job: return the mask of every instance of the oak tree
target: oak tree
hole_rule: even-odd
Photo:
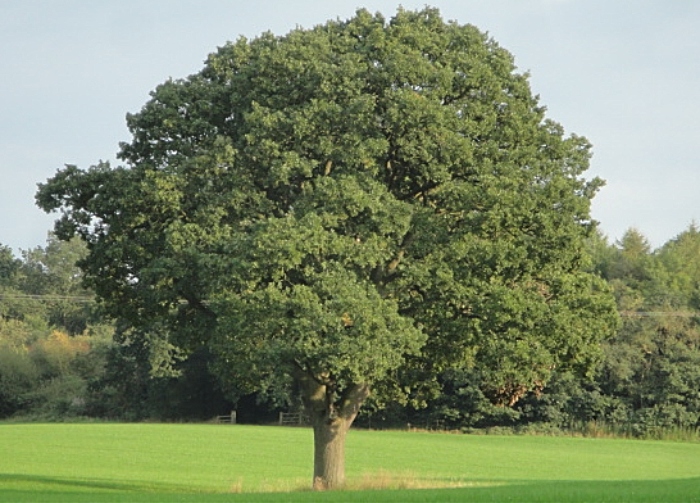
[[[206,344],[218,357],[218,373],[239,387],[271,393],[292,389],[300,394],[313,426],[315,442],[314,488],[333,488],[344,484],[344,437],[367,396],[380,390],[386,397],[410,394],[450,367],[478,370],[485,392],[497,405],[513,405],[524,392],[544,386],[554,368],[590,369],[599,356],[598,343],[616,324],[614,305],[602,282],[586,272],[585,238],[595,229],[588,207],[601,181],[583,179],[591,149],[585,138],[565,135],[562,126],[550,120],[509,53],[473,26],[444,21],[436,9],[418,11],[400,10],[390,19],[360,9],[353,18],[275,36],[271,33],[226,44],[210,55],[200,73],[159,85],[141,111],[126,117],[133,139],[121,145],[122,166],[65,167],[38,189],[37,201],[45,211],[63,211],[55,232],[65,239],[77,234],[87,242],[89,254],[81,263],[87,282],[110,313],[138,333],[158,333],[183,350]]]

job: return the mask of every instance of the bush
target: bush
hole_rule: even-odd
[[[24,322],[10,320],[0,325],[2,340],[0,344],[0,417],[7,418],[14,415],[39,417],[43,419],[55,420],[84,414],[88,412],[89,386],[104,373],[107,348],[112,344],[110,330],[97,329],[83,335],[72,337],[61,331],[55,330],[37,339],[33,330]]]
[[[45,380],[36,388],[25,396],[31,405],[26,409],[28,413],[46,420],[64,420],[72,417],[85,415],[87,383],[83,378],[74,374],[66,374],[61,376]]]
[[[8,417],[27,406],[28,399],[27,394],[39,384],[39,372],[25,349],[13,347],[5,343],[0,343],[0,418]]]

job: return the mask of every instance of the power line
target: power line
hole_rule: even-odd
[[[25,300],[54,302],[59,301],[81,303],[92,303],[96,301],[93,297],[50,294],[46,295],[32,294],[6,294],[0,293],[0,300]]]
[[[619,314],[624,317],[683,317],[688,318],[700,316],[700,312],[688,311],[621,311]]]

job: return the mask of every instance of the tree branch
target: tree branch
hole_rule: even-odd
[[[359,411],[360,407],[369,396],[371,391],[369,385],[363,383],[351,385],[343,394],[343,395],[339,401],[339,412],[342,417],[349,420],[353,420]]]
[[[206,316],[211,319],[216,319],[217,317],[216,313],[206,306],[203,301],[190,294],[178,289],[179,293],[188,304],[190,306]]]

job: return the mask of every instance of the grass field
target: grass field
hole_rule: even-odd
[[[475,436],[412,432],[383,432],[354,430],[349,435],[347,449],[348,484],[357,490],[321,494],[298,490],[309,486],[312,466],[312,434],[309,429],[218,425],[109,424],[0,424],[0,502],[239,502],[243,501],[278,502],[496,502],[700,502],[700,444],[694,443],[522,436]],[[368,492],[368,488],[386,488]]]

